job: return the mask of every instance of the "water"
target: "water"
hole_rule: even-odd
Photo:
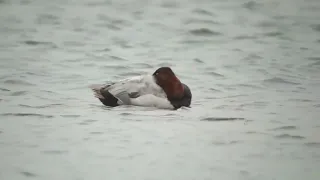
[[[302,1],[298,0],[238,1],[207,0],[195,1],[138,1],[66,0],[47,1],[37,0],[1,0],[0,8],[0,179],[76,179],[120,179],[155,180],[170,179],[175,180],[246,179],[298,179],[318,180],[320,176],[320,95],[320,21],[320,3],[315,0]],[[193,94],[192,109],[185,108],[175,111],[138,107],[107,108],[94,98],[88,86],[95,83],[108,82],[143,73],[151,73],[160,66],[171,66],[181,80],[190,86]]]

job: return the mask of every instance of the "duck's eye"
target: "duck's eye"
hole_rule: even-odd
[[[158,76],[160,74],[158,72],[154,75]]]

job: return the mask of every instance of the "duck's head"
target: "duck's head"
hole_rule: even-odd
[[[160,67],[162,68],[158,68],[153,74],[157,84],[164,90],[167,95],[168,99],[178,99],[182,98],[184,94],[184,90],[183,86],[180,81],[176,76],[174,72],[172,71],[170,67]]]

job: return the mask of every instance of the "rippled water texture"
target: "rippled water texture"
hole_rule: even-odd
[[[0,0],[0,11],[0,179],[78,180],[99,179],[176,180],[247,179],[266,180],[275,179],[318,180],[320,176],[320,34],[320,4],[318,0],[270,0],[258,1],[232,0],[168,1],[127,0],[121,1],[85,0]],[[108,82],[143,73],[151,73],[160,66],[171,66],[182,81],[191,87],[193,95],[192,107],[176,111],[158,110],[152,108],[132,107],[107,108],[94,98],[88,86],[92,84]]]

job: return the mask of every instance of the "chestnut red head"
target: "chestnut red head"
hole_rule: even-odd
[[[156,79],[156,83],[164,90],[167,95],[168,99],[177,99],[182,98],[184,94],[184,90],[183,86],[180,81],[176,76],[174,72],[172,71],[170,67],[162,67],[158,69],[153,73],[153,75]]]

